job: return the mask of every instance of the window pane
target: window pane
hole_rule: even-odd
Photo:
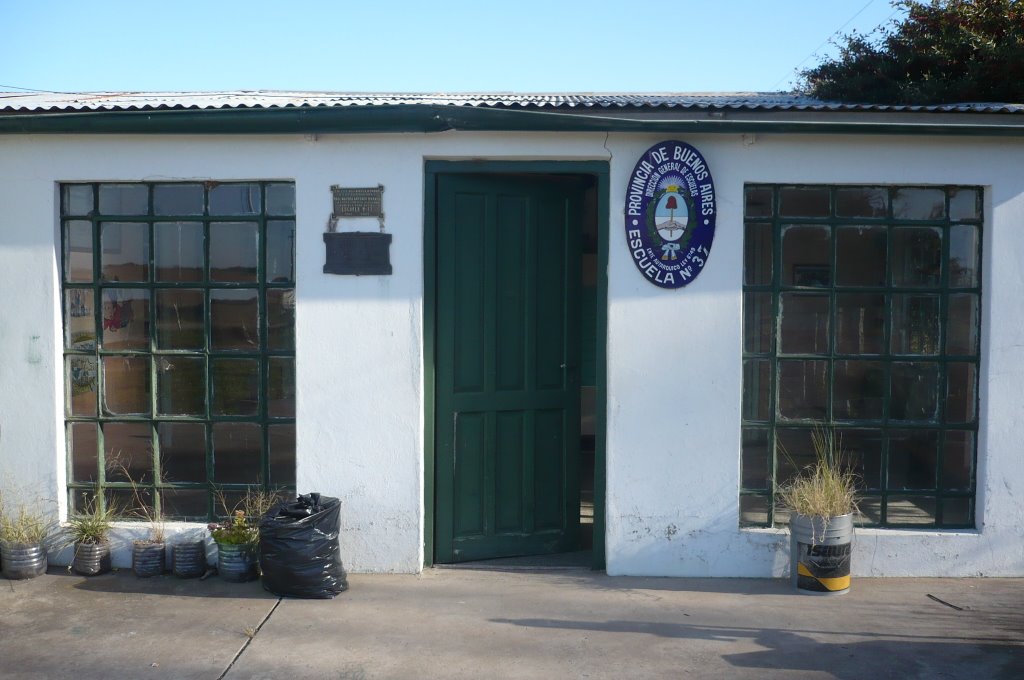
[[[291,424],[268,425],[270,483],[274,486],[295,485],[295,425]]]
[[[97,362],[95,357],[87,356],[70,356],[65,359],[67,382],[66,392],[69,400],[68,409],[69,414],[75,416],[95,417],[97,413]]]
[[[857,478],[858,488],[863,489],[879,489],[881,485],[881,461],[883,437],[878,429],[858,429],[836,428],[835,435],[843,453]]]
[[[976,389],[977,381],[975,364],[964,362],[949,362],[947,366],[947,398],[945,404],[945,417],[947,422],[954,423],[973,423],[976,416]]]
[[[127,222],[108,222],[100,224],[101,246],[101,271],[103,280],[121,282],[146,282],[149,278],[149,225],[145,223]]]
[[[835,361],[834,370],[833,417],[837,419],[881,419],[884,414],[884,402],[886,383],[883,363],[874,361]]]
[[[209,215],[250,215],[259,213],[261,200],[259,184],[221,184],[211,188],[209,192]]]
[[[888,189],[884,187],[851,187],[836,189],[836,216],[843,217],[883,218],[887,216],[889,200]]]
[[[954,526],[973,526],[974,522],[971,507],[971,499],[967,498],[947,498],[942,501],[943,513],[943,524]]]
[[[206,490],[186,489],[164,489],[161,494],[163,512],[166,516],[178,518],[195,519],[205,519],[208,515],[208,507],[207,494]]]
[[[969,490],[971,486],[972,473],[975,445],[973,432],[952,430],[946,432],[943,461],[943,478],[942,489],[947,490]]]
[[[213,415],[230,415],[249,416],[259,414],[259,366],[257,361],[252,359],[211,359],[212,401],[211,410]]]
[[[257,483],[262,479],[261,468],[262,430],[259,425],[248,423],[214,423],[212,436],[214,467],[214,481],[218,483]]]
[[[64,215],[73,216],[84,216],[92,214],[94,210],[94,195],[92,185],[79,185],[70,184],[62,186],[62,209]]]
[[[150,411],[150,363],[148,357],[108,356],[103,358],[104,398],[105,412],[114,415],[148,415]]]
[[[294,280],[294,221],[269,221],[267,225],[266,264],[266,282],[289,282]]]
[[[886,281],[887,243],[887,227],[876,227],[840,227],[836,229],[837,249],[837,284],[843,286],[884,286]]]
[[[881,523],[881,518],[882,514],[881,507],[881,498],[874,496],[861,497],[858,501],[858,506],[862,519],[858,524],[865,525],[877,525]],[[855,516],[855,522],[859,522]]]
[[[980,193],[977,189],[962,188],[958,189],[954,189],[950,191],[950,220],[974,220],[979,219],[981,214]]]
[[[768,420],[770,412],[771,376],[771,361],[760,360],[747,360],[743,361],[744,369],[743,396],[743,418],[749,420]]]
[[[937,220],[945,218],[945,191],[941,189],[921,188],[902,188],[895,191],[893,199],[893,211],[895,219],[918,220]]]
[[[822,420],[826,416],[827,376],[827,362],[814,360],[787,360],[779,362],[779,382],[778,409],[780,417],[790,419],[813,419]]]
[[[795,354],[823,354],[829,352],[829,298],[828,294],[808,293],[783,293],[781,297],[780,310],[781,319],[780,328],[780,353]]]
[[[203,185],[199,184],[156,184],[153,190],[154,211],[156,215],[202,215],[204,206]]]
[[[888,489],[933,489],[936,485],[936,467],[938,443],[938,432],[933,430],[897,430],[890,433],[889,447]]]
[[[232,282],[253,282],[257,280],[258,246],[258,225],[254,222],[225,222],[210,224],[210,245],[209,256],[211,281]]]
[[[214,290],[210,292],[210,310],[211,346],[213,350],[241,350],[256,351],[260,348],[258,314],[258,291],[254,289],[234,289],[230,290]]]
[[[143,184],[100,184],[99,189],[99,210],[102,215],[145,215],[149,213],[148,204],[148,187]]]
[[[93,282],[94,261],[93,234],[92,222],[77,220],[65,222],[65,255],[64,272],[65,280],[69,282]]]
[[[163,468],[165,483],[185,482],[200,483],[207,481],[206,456],[206,427],[201,423],[182,422],[171,423],[166,422],[158,424],[158,432],[161,461]]]
[[[266,212],[270,215],[295,215],[295,188],[293,183],[281,183],[279,184],[269,184],[266,188]]]
[[[890,418],[900,420],[910,420],[933,421],[937,419],[938,400],[937,396],[938,384],[938,364],[934,363],[919,362],[909,363],[897,362],[892,364],[891,375]]]
[[[273,417],[295,417],[295,360],[290,358],[270,358],[268,362],[268,391],[267,395],[268,403],[268,416]]]
[[[768,485],[770,456],[769,451],[769,430],[764,428],[743,428],[742,455],[742,487],[748,489],[767,489]]]
[[[107,350],[144,350],[149,348],[149,291],[144,289],[105,288],[102,292],[103,304],[103,329],[102,340],[103,348]]]
[[[748,223],[745,228],[745,240],[744,244],[745,260],[745,284],[750,285],[770,285],[772,281],[773,239],[773,229],[771,224],[759,223]]]
[[[742,495],[740,498],[740,522],[741,526],[765,526],[768,522],[768,512],[769,500],[767,496],[760,496]]]
[[[107,482],[133,482],[137,484],[150,484],[153,480],[153,458],[151,426],[147,423],[104,423],[103,430]]]
[[[830,229],[826,226],[787,226],[782,229],[782,284],[787,285],[814,286],[829,286],[831,282],[831,242]]]
[[[978,255],[979,237],[978,227],[974,225],[951,225],[950,230],[950,258],[949,265],[950,287],[975,287],[979,284],[978,273]]]
[[[894,286],[938,286],[940,282],[942,251],[941,229],[936,228],[897,228],[892,230],[891,237],[893,249],[892,269]]]
[[[946,353],[950,355],[973,355],[978,353],[978,297],[974,294],[955,294],[949,296],[949,314],[946,345]]]
[[[807,428],[778,428],[776,435],[777,439],[776,466],[776,484],[781,486],[789,482],[798,474],[816,462],[816,454],[813,447],[812,436],[813,429]]]
[[[836,336],[836,351],[841,354],[856,354],[863,355],[880,354],[884,352],[885,295],[845,294],[836,294],[837,311],[836,316],[837,331]]]
[[[206,411],[206,370],[204,358],[164,355],[156,358],[157,372],[157,410],[159,415],[179,415],[204,416]]]
[[[70,423],[69,428],[69,443],[71,458],[72,473],[71,477],[73,482],[98,482],[98,428],[96,423]]]
[[[163,350],[201,349],[205,348],[204,298],[203,291],[198,289],[165,289],[156,291],[156,347]]]
[[[744,298],[744,343],[745,351],[753,353],[771,352],[774,320],[771,293],[745,293]]]
[[[939,297],[935,295],[912,295],[894,294],[892,298],[892,325],[891,346],[893,354],[907,354],[934,355],[939,353]]]
[[[936,499],[932,497],[912,496],[889,496],[887,511],[887,522],[896,525],[934,525],[936,512]]]
[[[268,329],[268,349],[273,350],[294,350],[295,300],[295,289],[267,289],[266,294],[266,301]]]
[[[106,499],[107,507],[115,508],[119,517],[131,520],[137,520],[141,518],[145,508],[151,510],[154,506],[153,491],[147,488],[141,488],[136,492],[131,489],[107,489],[104,494]]]
[[[178,282],[203,280],[204,237],[202,224],[198,222],[173,222],[171,223],[156,223],[155,228],[156,250],[155,254],[156,266],[156,277],[158,281]]]
[[[811,188],[783,187],[780,191],[780,215],[785,216],[816,217],[827,217],[829,213],[829,190],[825,188]]]
[[[92,289],[67,289],[65,293],[65,345],[66,349],[87,350],[94,350],[96,345],[96,330],[94,300],[94,294]]]
[[[747,187],[745,190],[745,206],[744,215],[747,217],[770,217],[772,214],[772,189],[768,187]]]

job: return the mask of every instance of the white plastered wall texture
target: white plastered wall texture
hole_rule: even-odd
[[[738,529],[739,438],[741,375],[742,186],[748,182],[980,184],[986,186],[986,207],[977,532],[860,530],[855,548],[854,572],[863,575],[1024,575],[1024,463],[1013,435],[1015,420],[1024,401],[1024,330],[1018,262],[1024,259],[1024,182],[1015,172],[1024,144],[1010,140],[936,138],[677,135],[703,152],[715,179],[719,210],[715,243],[704,273],[684,290],[664,291],[646,282],[630,261],[621,221],[627,176],[642,151],[669,135],[444,133],[440,134],[284,136],[0,136],[0,372],[0,479],[58,501],[65,512],[62,362],[57,249],[57,182],[294,179],[297,203],[297,484],[299,492],[317,491],[342,498],[342,556],[351,571],[416,572],[424,562],[423,425],[423,167],[424,159],[609,160],[611,174],[609,235],[607,564],[609,573],[704,576],[780,576],[788,566],[785,532]],[[325,276],[323,234],[331,210],[330,185],[372,186],[382,183],[394,276]],[[128,566],[126,540],[139,531],[124,526],[115,564]],[[376,220],[341,220],[339,230],[376,230]],[[198,525],[172,525],[172,532],[202,532]]]

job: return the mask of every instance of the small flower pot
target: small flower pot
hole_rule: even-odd
[[[132,569],[137,577],[146,578],[162,574],[165,570],[165,543],[138,542],[133,543],[132,562]]]
[[[218,544],[218,572],[221,578],[230,582],[245,582],[257,578],[257,569],[256,546],[252,544]]]
[[[0,562],[2,562],[2,573],[5,578],[15,580],[30,579],[44,574],[47,569],[47,554],[44,546],[40,543],[27,544],[11,543],[0,543]]]
[[[190,541],[172,544],[172,572],[176,577],[185,579],[199,577],[205,573],[207,565],[205,541]]]
[[[791,547],[791,583],[799,593],[811,595],[839,595],[847,593],[850,587],[851,561],[851,552],[854,529],[852,514],[833,517],[810,517],[794,513],[790,519]]]
[[[111,567],[110,545],[107,541],[96,543],[89,543],[77,542],[74,546],[74,556],[71,568],[78,574],[88,576],[98,575],[110,571]]]

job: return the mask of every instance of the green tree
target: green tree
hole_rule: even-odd
[[[936,104],[966,102],[1024,103],[1024,0],[933,0],[929,3],[912,0],[892,0],[891,4],[906,14],[877,30],[877,37],[855,33],[843,37],[838,58],[825,61],[813,68],[801,71],[800,91],[825,100],[885,104]]]

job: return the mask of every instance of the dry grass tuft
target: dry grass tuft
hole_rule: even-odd
[[[783,503],[796,513],[812,517],[835,517],[857,511],[856,495],[857,477],[850,469],[843,452],[841,442],[830,430],[816,429],[812,434],[812,441],[816,455],[815,463],[802,470],[794,479],[780,488],[778,494]]]

